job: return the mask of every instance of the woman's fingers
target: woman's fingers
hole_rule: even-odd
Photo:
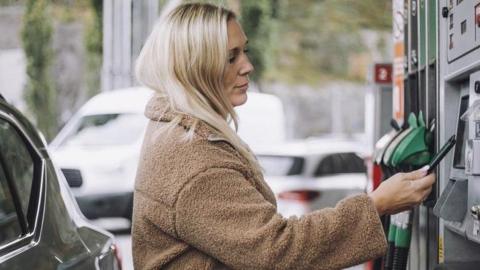
[[[413,180],[412,179],[412,184],[414,184],[418,189],[423,190],[430,188],[434,184],[435,180],[435,173],[434,175],[433,173],[419,179]]]
[[[372,198],[376,207],[380,214],[389,213],[397,213],[403,210],[409,209],[425,200],[429,194],[435,181],[435,174],[426,175],[427,173],[428,167],[423,168],[412,172],[396,174],[386,181],[385,181],[370,195]]]
[[[432,187],[430,187],[424,191],[423,201],[426,199],[431,192],[432,191]]]
[[[420,203],[424,201],[428,196],[432,190],[432,186],[435,181],[435,177],[434,173],[420,179],[412,181],[411,183],[415,186],[416,192],[415,198],[414,199],[416,203]]]
[[[425,177],[429,168],[428,164],[427,166],[425,166],[420,169],[406,173],[404,175],[405,178],[411,180],[417,180],[417,179]]]

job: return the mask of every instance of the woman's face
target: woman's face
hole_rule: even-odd
[[[227,22],[228,40],[228,61],[225,73],[223,78],[224,88],[230,101],[233,106],[238,106],[244,104],[248,98],[246,93],[249,85],[248,75],[253,71],[253,67],[248,58],[247,53],[248,51],[246,47],[248,42],[246,36],[238,22],[232,19]]]

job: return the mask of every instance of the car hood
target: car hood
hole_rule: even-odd
[[[50,150],[52,159],[59,168],[64,169],[77,169],[81,172],[83,183],[81,187],[72,189],[76,196],[108,193],[125,192],[129,192],[133,191],[134,180],[139,158],[140,146],[138,143],[137,145],[106,147],[89,148],[71,147],[64,147]]]
[[[98,167],[115,165],[122,162],[130,158],[134,155],[138,155],[139,150],[139,146],[135,145],[129,145],[125,146],[103,147],[61,147],[50,151],[53,160],[62,168],[73,168],[89,166],[90,167]]]

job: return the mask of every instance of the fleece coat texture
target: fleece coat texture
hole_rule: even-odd
[[[171,133],[160,133],[159,129],[178,114],[169,108],[167,99],[155,95],[147,105],[145,115],[150,119],[143,145],[135,183],[132,235],[133,258],[135,269],[338,269],[357,264],[382,255],[386,249],[386,240],[378,214],[370,198],[364,194],[344,199],[334,208],[322,209],[300,217],[285,218],[277,213],[275,197],[263,178],[262,173],[251,168],[248,163],[219,133],[202,121],[195,128],[195,135],[191,141],[182,141],[182,137],[192,125],[193,118],[185,115]]]

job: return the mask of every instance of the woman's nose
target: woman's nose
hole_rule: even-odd
[[[253,72],[254,71],[254,67],[250,61],[248,56],[246,55],[245,54],[244,61],[240,70],[240,75],[247,75]]]

